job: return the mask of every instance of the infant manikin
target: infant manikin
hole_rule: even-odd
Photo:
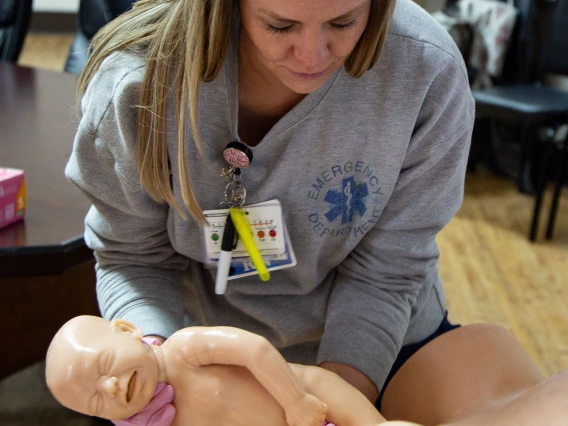
[[[107,321],[99,317],[81,316],[68,321],[54,337],[47,353],[46,366],[46,379],[52,394],[62,405],[79,412],[108,419],[119,420],[132,416],[148,404],[158,383],[167,383],[173,386],[175,393],[173,404],[177,411],[172,426],[188,425],[215,426],[222,424],[237,426],[319,426],[326,420],[341,426],[371,426],[386,422],[373,405],[358,391],[334,373],[318,367],[288,364],[276,349],[264,338],[240,329],[228,327],[189,327],[176,332],[160,346],[148,345],[142,341],[142,331],[125,320]]]

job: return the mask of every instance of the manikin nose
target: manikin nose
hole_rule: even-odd
[[[110,397],[114,397],[116,395],[117,389],[117,384],[118,380],[117,377],[110,377],[101,382],[100,386],[100,390]]]

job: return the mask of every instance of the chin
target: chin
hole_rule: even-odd
[[[301,84],[286,84],[287,87],[294,92],[298,94],[301,94],[306,95],[316,91],[317,90],[324,84],[326,80],[325,80],[320,83],[316,84],[305,84],[299,83]]]
[[[144,395],[144,397],[140,396],[136,401],[131,402],[128,406],[127,410],[125,410],[127,415],[122,419],[125,419],[131,417],[138,413],[147,406],[151,399],[153,392],[148,396]]]
[[[313,92],[322,87],[330,76],[326,75],[318,79],[309,81],[304,81],[287,76],[280,79],[281,83],[289,89],[294,92],[300,94],[308,94]]]
[[[157,381],[156,381],[152,379],[148,379],[144,384],[144,388],[142,390],[141,388],[140,396],[139,401],[140,399],[140,403],[144,403],[142,408],[144,408],[147,404],[151,400],[157,385],[158,385]]]
[[[318,78],[311,80],[304,80],[290,75],[290,73],[287,73],[280,78],[282,83],[291,90],[296,93],[301,94],[309,94],[317,90],[323,86],[337,68],[333,67],[334,68],[329,68],[325,74]]]
[[[133,398],[128,405],[128,410],[132,412],[131,416],[135,414],[145,408],[152,398],[157,385],[157,379],[152,375],[146,375],[144,370],[141,369],[136,372],[139,374],[138,379],[140,383],[140,387],[138,387],[136,393]]]

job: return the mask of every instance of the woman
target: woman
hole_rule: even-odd
[[[140,0],[133,9],[105,27],[94,40],[93,53],[79,83],[82,117],[67,174],[94,202],[87,217],[85,238],[97,258],[97,292],[104,318],[126,318],[160,341],[188,325],[232,325],[264,336],[281,351],[288,362],[319,365],[340,375],[376,404],[386,417],[440,423],[467,412],[476,384],[508,382],[511,377],[496,375],[482,363],[472,369],[460,356],[502,336],[503,330],[489,326],[456,328],[447,321],[444,296],[437,268],[436,235],[459,208],[475,110],[463,62],[451,38],[422,10],[408,0],[324,0],[159,1]],[[246,186],[246,205],[278,199],[298,265],[274,272],[268,284],[253,276],[232,280],[224,296],[214,294],[215,266],[205,240],[203,210],[218,209],[228,184]],[[237,171],[225,162],[224,151],[229,142],[240,142],[236,153],[246,159]],[[511,338],[502,352],[490,354],[505,361],[521,350]],[[444,391],[411,392],[418,377],[422,385],[448,384]],[[449,372],[476,371],[456,384],[441,366],[447,363]],[[532,368],[522,386],[535,384],[543,378]],[[439,375],[430,382],[419,377],[431,371]]]

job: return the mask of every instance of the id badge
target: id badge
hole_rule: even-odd
[[[242,207],[247,216],[256,245],[268,270],[271,271],[295,266],[297,262],[283,218],[281,204],[277,199]],[[216,266],[220,256],[222,239],[227,220],[229,209],[219,209],[217,210],[208,210],[203,212],[209,226],[204,228],[204,233],[206,245],[208,264]],[[242,277],[253,275],[258,273],[242,241],[238,240],[232,254],[230,273],[227,279],[231,280]]]

